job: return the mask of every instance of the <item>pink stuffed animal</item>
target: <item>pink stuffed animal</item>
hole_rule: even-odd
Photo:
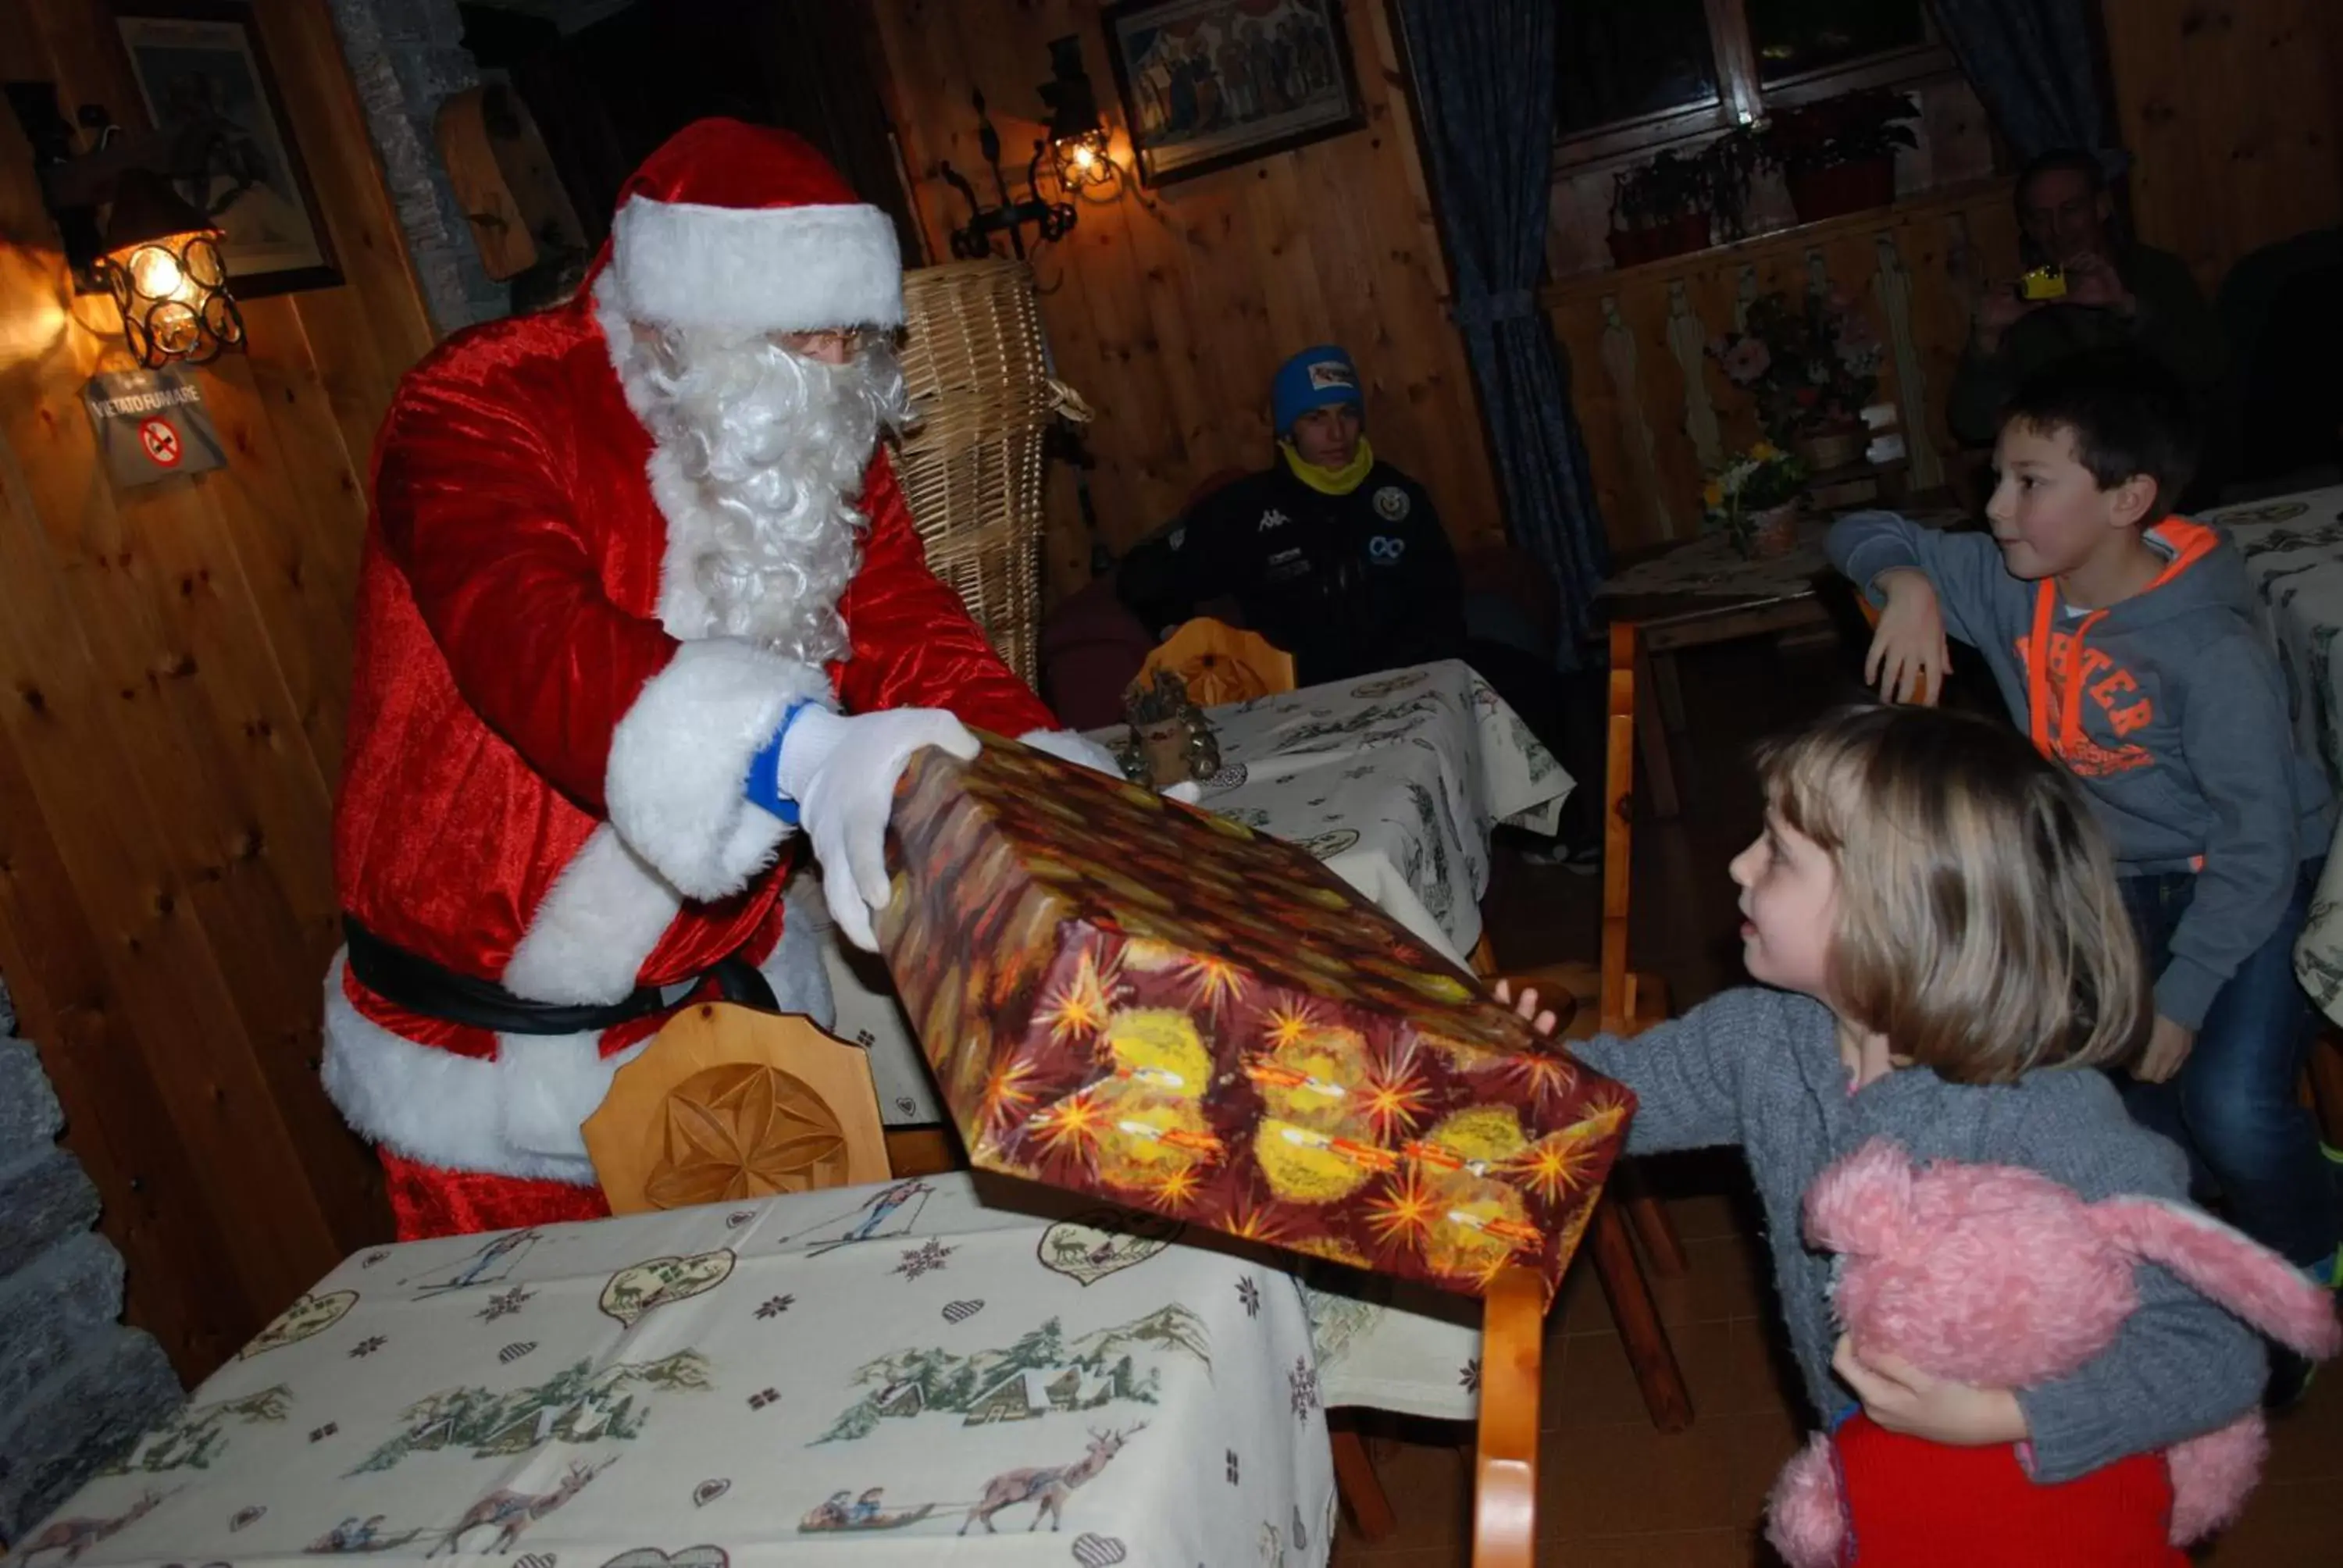
[[[1979,1386],[2023,1388],[2064,1377],[2106,1348],[2137,1304],[2134,1266],[2154,1261],[2270,1337],[2317,1358],[2334,1354],[2341,1336],[2331,1297],[2272,1252],[2203,1213],[2153,1199],[2124,1197],[2087,1204],[2065,1187],[2026,1169],[1942,1162],[1916,1171],[1901,1148],[1878,1139],[1823,1172],[1805,1200],[1808,1240],[1840,1257],[1834,1306],[1857,1352],[1891,1352],[1931,1373]],[[2168,1449],[2172,1544],[2196,1541],[2233,1520],[2258,1477],[2266,1442],[2258,1409],[2222,1429]],[[1845,1561],[1851,1511],[1832,1436],[1819,1433],[1777,1480],[1769,1504],[1768,1536],[1793,1568],[1830,1568]]]

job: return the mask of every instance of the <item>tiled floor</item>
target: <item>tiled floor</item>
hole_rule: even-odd
[[[1779,1360],[1768,1275],[1755,1245],[1754,1207],[1735,1156],[1701,1155],[1652,1162],[1691,1259],[1684,1276],[1652,1280],[1696,1411],[1692,1427],[1672,1437],[1653,1431],[1591,1270],[1574,1271],[1549,1322],[1542,1421],[1539,1531],[1541,1568],[1748,1568],[1775,1562],[1756,1538],[1756,1523],[1770,1480],[1800,1442],[1805,1417]],[[1638,830],[1633,960],[1666,977],[1680,1007],[1739,980],[1735,920],[1723,865],[1754,830],[1758,812],[1745,756],[1750,741],[1848,694],[1839,659],[1827,650],[1781,653],[1746,643],[1687,657],[1684,678],[1694,739],[1678,753],[1688,800],[1680,820]],[[2264,1483],[2241,1521],[2203,1560],[2226,1568],[2328,1568],[2343,1562],[2343,1369],[2331,1369],[2301,1407],[2275,1423]],[[1335,1545],[1336,1568],[1448,1568],[1469,1561],[1470,1431],[1409,1422],[1377,1433],[1370,1443],[1400,1522],[1395,1533],[1370,1546],[1346,1524]],[[1596,918],[1594,880],[1503,859],[1489,907],[1501,960],[1521,968],[1592,950]]]

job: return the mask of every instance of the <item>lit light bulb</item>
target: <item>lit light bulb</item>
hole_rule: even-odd
[[[133,286],[138,295],[152,300],[168,299],[177,296],[187,286],[188,281],[176,256],[161,245],[140,246],[133,254],[128,264]]]
[[[1111,157],[1104,127],[1098,128],[1058,139],[1054,148],[1054,164],[1061,184],[1071,189],[1104,186],[1115,178],[1117,172]]]

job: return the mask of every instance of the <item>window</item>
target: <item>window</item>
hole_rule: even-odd
[[[1771,86],[1814,72],[1848,66],[1873,56],[1918,47],[1929,42],[1922,0],[1743,0],[1743,8],[1762,86]]]
[[[1564,0],[1560,15],[1556,95],[1558,131],[1565,136],[1667,112],[1715,105],[1719,100],[1715,56],[1704,15],[1705,0]]]
[[[1954,64],[1936,38],[1924,0],[1554,0],[1559,11],[1556,126],[1559,162],[1567,165],[1641,154],[1761,117],[1768,109],[1862,87],[1899,83],[1954,70]]]

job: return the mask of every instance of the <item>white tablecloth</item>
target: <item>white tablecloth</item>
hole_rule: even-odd
[[[1205,788],[1202,806],[1307,848],[1344,880],[1427,943],[1462,965],[1482,933],[1479,901],[1488,890],[1490,830],[1502,821],[1551,835],[1574,780],[1489,685],[1462,662],[1443,662],[1207,710],[1222,746],[1222,772]],[[824,942],[837,1007],[837,1031],[869,1048],[884,1120],[890,1125],[932,1124],[946,1119],[885,970],[875,958],[850,951],[827,931]],[[1111,744],[1120,732],[1100,729],[1092,737]],[[799,901],[818,911],[819,895]]]
[[[1487,682],[1461,662],[1446,661],[1207,710],[1219,737],[1223,771],[1205,787],[1202,806],[1263,831],[1299,843],[1384,911],[1461,965],[1482,934],[1479,901],[1489,887],[1489,832],[1501,821],[1552,834],[1574,780]]]
[[[2285,678],[2298,746],[2324,764],[2331,783],[2343,783],[2343,704],[2338,704],[2338,634],[2343,632],[2343,487],[2220,509],[2207,518],[2227,532],[2245,556],[2247,572],[2265,606],[2269,634]],[[2330,1019],[2343,1024],[2343,857],[2330,851],[2307,927],[2296,949],[2296,972],[2313,999]]]
[[[80,1568],[215,1563],[253,1568],[356,1552],[380,1564],[421,1564],[468,1517],[455,1561],[559,1568],[765,1568],[778,1564],[1323,1564],[1336,1506],[1323,1416],[1341,1360],[1314,1353],[1303,1297],[1279,1267],[1241,1253],[1168,1244],[1179,1227],[1019,1186],[986,1208],[965,1174],[744,1204],[388,1247],[349,1259],[196,1392],[186,1407],[23,1544],[87,1537]],[[1470,1358],[1423,1372],[1453,1385]],[[833,1529],[863,1502],[870,1529]]]

